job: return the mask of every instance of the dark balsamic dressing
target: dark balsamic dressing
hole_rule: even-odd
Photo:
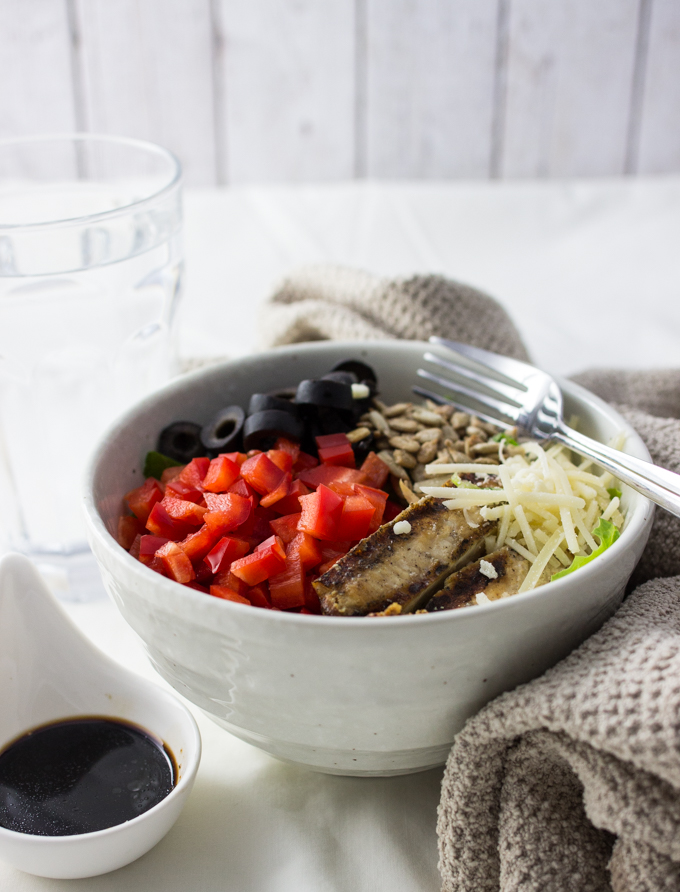
[[[46,836],[64,836],[88,833],[123,823],[147,811],[168,795],[176,784],[177,770],[174,758],[167,747],[137,726],[120,720],[96,717],[84,717],[56,722],[38,728],[17,739],[0,753],[0,826],[18,832]]]

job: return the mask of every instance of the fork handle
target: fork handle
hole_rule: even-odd
[[[646,497],[674,515],[680,516],[680,475],[671,471],[657,466],[650,462],[626,454],[589,438],[570,428],[565,424],[560,424],[553,438],[581,454],[589,458]]]

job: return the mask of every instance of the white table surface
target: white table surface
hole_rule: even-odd
[[[437,271],[481,287],[505,303],[523,334],[536,364],[563,375],[596,365],[645,367],[677,365],[680,354],[680,176],[655,179],[567,183],[358,184],[187,191],[185,204],[187,285],[181,320],[181,350],[184,356],[236,355],[256,348],[256,309],[277,279],[299,263],[329,261],[355,265],[386,275]],[[178,892],[420,892],[439,889],[435,827],[441,770],[392,779],[334,778],[282,764],[228,734],[195,710],[203,738],[204,755],[192,796],[178,823],[156,848],[132,865],[102,877],[76,881],[48,880],[23,874],[0,862],[1,892],[63,892],[79,890]],[[72,618],[102,649],[143,675],[154,676],[139,642],[107,600],[67,605]]]

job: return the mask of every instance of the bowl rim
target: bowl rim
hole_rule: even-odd
[[[252,616],[253,606],[209,597],[202,593],[155,573],[126,552],[107,529],[94,501],[94,484],[99,464],[109,444],[135,417],[142,414],[161,397],[192,385],[231,366],[283,354],[312,353],[331,347],[358,351],[362,349],[388,351],[398,345],[424,350],[432,348],[428,342],[410,340],[372,341],[333,341],[327,340],[286,345],[204,366],[176,378],[133,405],[113,423],[103,435],[90,458],[85,474],[84,509],[88,528],[116,561],[123,560],[129,568],[152,574],[155,585],[173,596],[179,596],[177,589],[181,588],[189,603],[201,612],[215,610],[238,611],[233,615]],[[386,617],[370,617],[371,623],[356,623],[368,617],[349,617],[291,613],[284,611],[259,609],[264,622],[302,623],[309,628],[319,624],[328,629],[331,618],[333,628],[402,628],[402,622],[462,622],[472,617],[468,611],[446,610],[422,614],[408,614]],[[595,561],[579,569],[577,583],[586,583],[591,574],[605,570],[633,540],[649,531],[654,517],[654,504],[638,493],[630,489],[634,503],[629,510],[619,538]],[[554,375],[557,382],[568,394],[593,405],[598,411],[616,422],[626,434],[627,442],[634,442],[644,458],[651,460],[646,444],[630,423],[615,409],[595,394],[571,380]],[[536,598],[559,597],[564,588],[574,584],[574,575],[570,574],[548,584],[476,607],[473,616],[483,615],[490,610],[516,609],[522,604],[532,603]]]

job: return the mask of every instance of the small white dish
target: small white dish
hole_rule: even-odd
[[[178,818],[193,784],[201,756],[201,739],[193,716],[174,695],[120,666],[93,646],[77,628],[47,588],[30,561],[21,555],[9,554],[0,560],[0,751],[27,732],[48,723],[82,716],[118,719],[135,724],[162,741],[173,754],[178,768],[177,782],[170,794],[149,810],[126,822],[99,831],[68,836],[43,836],[16,832],[0,826],[0,858],[28,873],[54,878],[82,878],[106,873],[134,861],[158,843]]]

